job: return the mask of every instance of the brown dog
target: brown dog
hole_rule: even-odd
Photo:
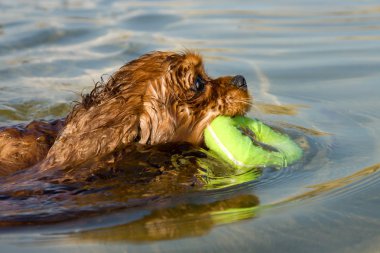
[[[245,79],[242,76],[211,78],[205,73],[201,57],[197,53],[189,52],[181,54],[170,52],[152,52],[128,63],[111,76],[107,82],[96,85],[90,94],[84,95],[81,103],[77,104],[66,118],[52,122],[33,122],[25,127],[20,126],[0,129],[0,175],[6,175],[18,170],[32,166],[39,162],[42,170],[58,167],[62,168],[75,167],[94,157],[102,157],[116,150],[124,147],[132,143],[151,144],[159,144],[169,142],[188,142],[195,145],[201,145],[203,138],[203,131],[209,122],[219,115],[235,116],[244,114],[249,110],[250,100]]]

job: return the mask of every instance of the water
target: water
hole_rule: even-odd
[[[192,191],[169,181],[157,188],[145,189],[130,181],[135,198],[129,192],[101,190],[101,194],[91,193],[87,195],[73,189],[54,189],[31,198],[8,201],[2,199],[1,216],[23,215],[27,218],[43,217],[36,223],[52,222],[46,225],[1,227],[0,252],[78,252],[82,251],[135,252],[379,252],[380,226],[380,173],[379,145],[380,109],[380,3],[376,1],[308,1],[286,0],[278,2],[264,1],[195,1],[188,2],[162,1],[119,2],[115,1],[40,1],[2,0],[0,6],[0,125],[12,125],[38,118],[52,119],[65,116],[70,108],[70,102],[77,100],[80,93],[89,91],[102,74],[110,74],[127,61],[151,50],[180,50],[194,48],[204,55],[207,70],[211,76],[241,74],[245,76],[257,105],[249,114],[304,138],[307,152],[304,160],[297,164],[281,170],[265,170],[260,179],[225,188]],[[68,213],[82,217],[61,222],[53,222]],[[93,211],[94,206],[101,211],[87,216],[86,211]],[[140,196],[148,191],[146,199]],[[150,192],[159,189],[156,195]]]

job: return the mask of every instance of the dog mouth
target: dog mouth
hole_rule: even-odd
[[[233,101],[229,102],[229,104],[226,109],[225,112],[220,113],[220,115],[228,116],[230,117],[239,116],[243,116],[247,114],[250,110],[252,106],[252,103],[248,94],[247,95],[247,96],[240,98],[234,99]]]

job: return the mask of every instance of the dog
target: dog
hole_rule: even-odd
[[[241,75],[221,77],[214,79],[206,74],[201,56],[195,52],[187,51],[182,53],[154,51],[129,62],[116,71],[107,81],[97,83],[90,93],[82,96],[82,100],[74,106],[66,118],[49,122],[43,121],[35,121],[25,126],[21,125],[0,128],[0,175],[5,176],[38,164],[39,170],[50,170],[56,168],[74,168],[96,157],[100,158],[134,143],[152,145],[175,142],[187,142],[193,145],[202,145],[204,128],[218,115],[234,116],[243,115],[250,109],[251,99],[245,78]]]

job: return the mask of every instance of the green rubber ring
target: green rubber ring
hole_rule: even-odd
[[[239,116],[233,118],[224,116],[217,116],[205,130],[204,134],[205,138],[205,143],[208,148],[230,164],[238,168],[244,169],[262,167],[275,167],[279,168],[287,166],[302,158],[302,149],[290,138],[286,135],[272,129],[260,121],[255,119]]]

